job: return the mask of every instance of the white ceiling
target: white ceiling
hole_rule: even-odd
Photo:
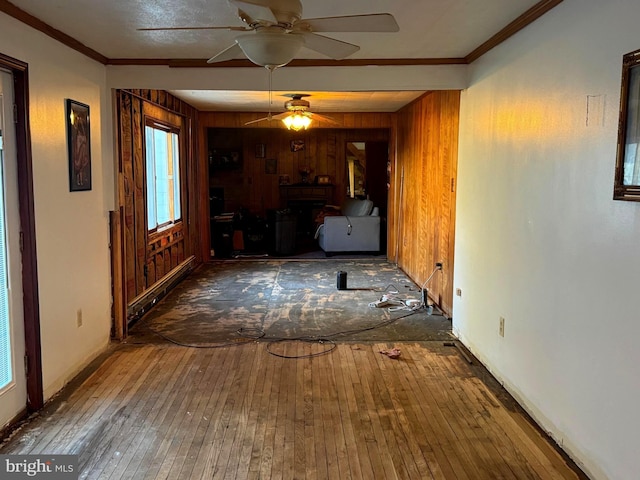
[[[146,27],[242,26],[235,9],[225,0],[27,0],[9,0],[17,7],[110,59],[207,59],[232,44],[239,32],[220,30],[158,31],[138,31]],[[393,13],[401,30],[396,33],[337,33],[324,35],[358,45],[362,48],[349,59],[432,59],[463,58],[519,16],[540,2],[536,0],[326,0],[319,1],[303,0],[303,18],[380,13]],[[396,111],[424,92],[335,92],[294,92],[311,94],[311,109],[317,111]],[[266,92],[189,90],[172,90],[174,94],[205,110],[241,110],[266,111],[270,108]],[[299,59],[324,59],[322,55],[304,48]],[[278,95],[291,92],[274,92],[273,105],[279,108],[286,99]]]
[[[273,91],[271,98],[271,108],[273,112],[284,111],[284,102],[291,98],[283,96],[288,93],[303,93],[309,95],[305,99],[311,103],[311,111],[322,112],[393,112],[397,111],[424,93],[423,91],[352,92],[319,92],[315,91],[295,92]],[[170,90],[170,92],[202,111],[237,111],[256,112],[269,111],[269,93],[253,91]]]

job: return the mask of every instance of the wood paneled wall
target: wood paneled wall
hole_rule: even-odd
[[[181,260],[195,254],[198,262],[209,257],[210,244],[209,217],[209,187],[218,185],[216,177],[231,176],[220,184],[235,185],[237,192],[224,199],[263,215],[268,208],[279,208],[279,175],[289,175],[292,183],[300,180],[299,169],[305,165],[313,169],[312,175],[330,175],[336,187],[334,203],[340,203],[346,191],[346,173],[344,146],[347,141],[389,141],[391,156],[391,178],[388,202],[388,258],[396,263],[419,285],[427,279],[437,262],[443,262],[443,271],[436,274],[428,286],[430,294],[450,316],[453,296],[453,261],[455,230],[455,191],[460,93],[456,91],[431,92],[396,113],[331,113],[342,126],[315,125],[311,130],[296,134],[268,121],[245,127],[246,122],[262,117],[264,113],[199,112],[167,93],[143,90],[117,91],[120,212],[116,212],[114,223],[122,225],[120,240],[122,244],[121,275],[124,305],[145,291],[155,281],[167,275]],[[145,104],[162,108],[183,118],[188,136],[186,157],[187,211],[190,221],[165,236],[148,238],[144,221],[144,185],[141,178],[143,115]],[[239,172],[214,173],[213,178],[209,178],[208,131],[212,127],[240,138],[243,166]],[[304,139],[305,150],[291,152],[291,139]],[[265,173],[265,160],[274,158],[277,162],[276,173]],[[256,144],[265,144],[265,158],[256,157]],[[114,262],[114,285],[118,284],[118,264]]]
[[[199,118],[200,126],[205,127],[240,128],[252,128],[283,129],[281,122],[276,120],[260,122],[246,126],[247,122],[259,119],[265,117],[267,113],[261,112],[201,112]],[[332,112],[325,114],[336,121],[337,125],[320,122],[314,122],[309,132],[319,129],[332,128],[350,129],[357,128],[391,128],[393,124],[395,113],[371,113],[367,112],[357,113],[346,113]]]
[[[112,217],[112,241],[120,248],[112,253],[114,283],[115,335],[120,338],[126,334],[126,309],[134,300],[163,279],[187,258],[200,251],[197,224],[199,217],[195,208],[199,195],[197,189],[187,188],[191,181],[198,177],[197,146],[196,138],[197,112],[194,108],[164,91],[148,90],[117,90],[116,103],[118,146],[118,210]],[[180,127],[181,151],[182,205],[183,221],[169,229],[149,235],[146,218],[144,134],[146,116],[170,122]]]
[[[242,207],[257,215],[264,215],[268,209],[281,208],[279,196],[279,176],[288,175],[292,184],[301,180],[299,170],[304,167],[311,167],[311,180],[317,175],[329,175],[335,187],[333,203],[340,204],[345,197],[347,189],[345,148],[348,141],[389,141],[394,113],[367,113],[355,114],[331,113],[330,116],[340,123],[340,128],[315,123],[309,131],[292,132],[285,129],[279,121],[265,122],[245,126],[246,122],[263,117],[264,113],[201,112],[198,120],[200,131],[200,146],[203,172],[208,168],[208,131],[212,129],[219,145],[227,149],[238,147],[241,151],[242,169],[225,171],[212,169],[210,178],[200,184],[204,192],[208,192],[209,187],[224,187],[225,210],[234,211]],[[203,258],[209,255],[209,232],[202,230]],[[265,173],[266,159],[276,159],[277,168],[275,173]],[[303,140],[305,149],[295,152],[291,151],[291,140]],[[256,158],[256,147],[259,143],[265,145],[265,158]],[[203,198],[203,222],[208,222],[208,199]],[[383,168],[378,174],[387,175]]]
[[[263,215],[267,209],[280,208],[279,193],[279,177],[286,174],[293,184],[301,181],[300,168],[311,168],[310,181],[314,181],[315,175],[328,175],[335,186],[333,204],[340,204],[346,196],[347,189],[346,166],[346,143],[352,141],[386,141],[390,135],[387,129],[315,129],[302,133],[294,133],[281,129],[215,129],[210,137],[214,145],[220,145],[224,138],[236,138],[242,158],[242,169],[234,170],[210,170],[210,187],[225,187],[225,211],[237,211],[241,206],[256,214]],[[304,142],[304,149],[293,153],[290,146],[293,139]],[[255,154],[256,145],[265,145],[266,154],[264,158],[257,158]],[[266,162],[275,160],[277,167],[273,173],[266,173]],[[384,167],[378,174],[384,175]]]
[[[455,227],[455,194],[460,93],[456,91],[435,91],[427,94],[398,112],[395,132],[396,154],[393,164],[391,188],[389,194],[389,236],[388,255],[415,281],[420,284],[428,278],[438,261],[443,263],[443,272],[437,272],[427,286],[432,297],[449,316],[452,312],[453,290],[453,266]]]
[[[199,117],[200,131],[200,151],[207,152],[207,129],[213,127],[241,133],[243,137],[243,171],[234,178],[240,194],[250,209],[259,212],[278,206],[278,178],[280,174],[288,174],[292,182],[299,181],[298,167],[307,165],[314,169],[314,174],[330,174],[336,186],[334,202],[339,204],[346,189],[344,146],[345,141],[368,140],[386,140],[390,144],[391,175],[387,212],[388,234],[387,256],[390,260],[396,262],[416,283],[421,284],[429,277],[437,262],[443,262],[443,271],[436,273],[428,286],[430,295],[448,315],[452,314],[453,292],[453,264],[455,229],[455,193],[460,91],[435,91],[427,94],[396,113],[330,114],[341,123],[341,129],[321,124],[298,136],[266,121],[246,127],[246,122],[262,117],[264,113],[201,112]],[[255,158],[255,146],[258,142],[266,144],[266,158],[277,158],[278,166],[276,175],[264,174],[264,159]],[[291,153],[289,143],[292,138],[305,139],[305,151]],[[210,241],[207,229],[203,229],[202,246],[207,249]],[[209,190],[207,180],[203,180],[203,191]],[[202,158],[203,168],[206,168],[206,159]]]

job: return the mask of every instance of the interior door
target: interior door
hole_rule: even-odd
[[[25,367],[24,369],[25,345],[22,284],[22,262],[20,246],[20,221],[18,195],[17,162],[13,108],[14,102],[12,73],[0,69],[0,427],[5,425],[26,408],[27,401]]]

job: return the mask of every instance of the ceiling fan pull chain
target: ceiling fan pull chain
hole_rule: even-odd
[[[272,80],[273,68],[268,68],[269,72],[269,112],[271,112],[272,100]]]
[[[271,122],[272,116],[272,76],[273,72],[276,67],[272,66],[267,66],[265,67],[269,72],[268,84],[269,96],[269,106],[267,119]]]

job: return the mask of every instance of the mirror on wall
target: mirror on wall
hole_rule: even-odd
[[[366,183],[365,179],[366,167],[366,163],[365,142],[347,142],[346,147],[347,185],[347,196],[351,198],[362,197],[366,197]]]

